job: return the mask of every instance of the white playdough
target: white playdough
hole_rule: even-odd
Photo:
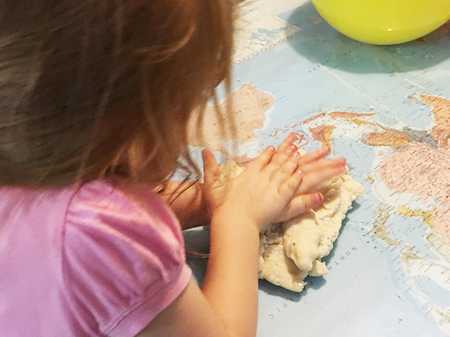
[[[363,187],[349,175],[344,175],[333,179],[322,188],[325,199],[323,206],[318,210],[309,212],[282,224],[272,225],[270,229],[261,234],[260,259],[259,267],[260,277],[274,284],[295,292],[301,292],[305,286],[304,279],[308,276],[318,277],[327,274],[327,267],[320,259],[329,255],[338,236],[344,219],[347,213],[351,208],[353,202],[363,191]],[[224,171],[233,176],[239,175],[242,170],[237,164],[230,162],[225,165]]]
[[[326,265],[320,259],[329,255],[338,236],[347,212],[351,209],[352,202],[363,192],[363,187],[347,174],[332,180],[323,188],[325,199],[324,205],[316,211],[302,215],[283,224],[282,240],[279,244],[283,249],[285,255],[298,269],[293,271],[295,275],[302,273],[303,277],[293,289],[291,280],[292,275],[279,276],[275,284],[294,291],[301,292],[305,285],[304,279],[308,276],[312,276],[316,277],[325,275],[327,271]],[[271,272],[265,265],[267,261],[263,261],[261,269],[265,269],[266,273],[263,277],[272,283],[271,278],[265,276]],[[276,258],[267,253],[265,259],[272,260]],[[282,258],[278,258],[278,263],[285,263]],[[270,265],[276,264],[273,260]],[[262,243],[264,246],[265,242],[263,239]]]

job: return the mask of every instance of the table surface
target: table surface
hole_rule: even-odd
[[[268,144],[276,144],[290,131],[304,132],[307,148],[314,147],[320,142],[333,145],[333,153],[347,157],[353,176],[365,186],[365,192],[348,216],[335,249],[327,261],[330,271],[325,278],[311,279],[305,291],[300,295],[286,291],[264,282],[260,282],[260,306],[259,337],[326,337],[330,336],[361,337],[441,337],[450,335],[450,152],[448,142],[450,131],[450,24],[431,35],[412,43],[399,46],[379,47],[366,45],[350,40],[336,32],[321,19],[309,2],[300,0],[254,0],[243,8],[237,35],[234,82],[236,113],[240,135],[237,140],[242,156],[253,154]],[[189,261],[195,273],[200,277],[204,267],[199,260]],[[193,152],[206,145],[224,153],[210,137],[209,144],[193,144]]]

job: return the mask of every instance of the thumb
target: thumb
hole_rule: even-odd
[[[283,217],[282,221],[286,221],[305,213],[312,209],[318,208],[323,204],[324,200],[324,196],[320,193],[312,193],[310,194],[306,194],[295,197],[289,204],[286,212]]]
[[[206,149],[205,148],[202,152],[204,175],[205,183],[210,184],[208,183],[213,183],[218,177],[220,174],[221,170],[213,154],[210,150]]]

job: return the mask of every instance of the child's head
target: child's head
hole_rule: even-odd
[[[94,179],[110,173],[124,173],[134,179],[153,181],[161,179],[173,170],[178,157],[186,151],[186,124],[194,109],[202,107],[213,94],[218,81],[229,78],[232,38],[232,0],[121,0],[107,1],[41,0],[32,2],[0,0],[0,185],[21,185],[50,186]]]

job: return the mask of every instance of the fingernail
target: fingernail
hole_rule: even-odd
[[[324,200],[324,196],[320,193],[316,193],[314,198],[316,203],[318,204],[322,204]]]

